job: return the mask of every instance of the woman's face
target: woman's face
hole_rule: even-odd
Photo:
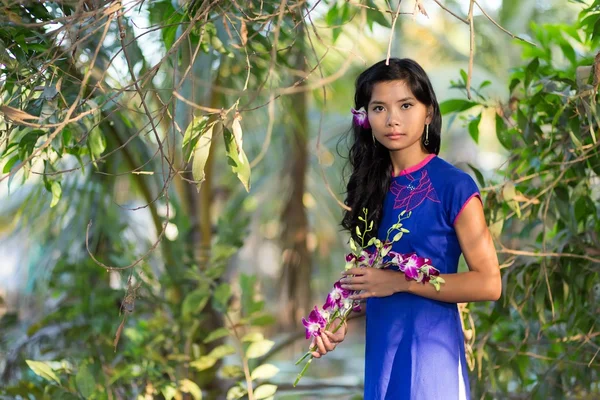
[[[402,79],[376,83],[368,106],[368,119],[374,136],[381,144],[391,151],[403,150],[415,146],[421,147],[420,141],[426,125],[431,121],[431,113],[427,106],[417,100],[406,83]]]

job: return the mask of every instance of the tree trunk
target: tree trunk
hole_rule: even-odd
[[[289,151],[291,163],[287,167],[283,179],[291,184],[290,194],[281,216],[282,230],[280,239],[282,248],[282,266],[279,283],[280,293],[280,316],[279,320],[280,327],[287,330],[297,328],[303,316],[307,315],[310,308],[311,296],[310,284],[311,272],[311,255],[307,247],[308,222],[306,210],[303,203],[303,198],[305,190],[305,179],[308,161],[308,134],[307,97],[306,92],[301,92],[290,96],[289,101],[294,105],[290,109],[293,124],[291,144]],[[295,69],[299,71],[305,71],[304,46],[304,26],[299,24],[298,40],[295,46]]]

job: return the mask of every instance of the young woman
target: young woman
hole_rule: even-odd
[[[350,151],[351,176],[348,182],[346,203],[352,210],[345,213],[342,225],[353,234],[363,208],[367,208],[378,238],[385,239],[387,230],[397,221],[399,212],[410,211],[412,215],[402,223],[410,232],[394,244],[393,251],[404,253],[416,252],[418,256],[429,258],[445,280],[439,292],[431,285],[406,280],[403,273],[395,269],[356,268],[348,271],[342,282],[346,289],[362,291],[354,298],[366,300],[365,400],[462,400],[470,398],[463,334],[457,303],[477,301],[496,301],[501,295],[501,280],[496,252],[486,224],[478,188],[470,176],[438,157],[442,119],[434,91],[426,73],[415,61],[408,59],[390,59],[389,66],[382,60],[361,73],[356,82],[355,107],[365,113],[365,122],[359,116],[354,119],[354,142]],[[319,357],[334,349],[345,336],[345,328],[334,334],[325,332],[315,340],[319,350],[312,355]],[[457,274],[458,259],[462,251],[470,271]]]

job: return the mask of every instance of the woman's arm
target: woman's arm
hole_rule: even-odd
[[[445,281],[438,293],[431,284],[423,284],[412,281],[406,281],[403,276],[398,286],[398,291],[405,291],[429,298],[447,302],[457,303],[477,301],[499,300],[502,290],[501,278],[497,256],[491,235],[486,224],[481,201],[473,197],[467,204],[455,222],[455,228],[463,254],[469,268],[468,272],[452,274],[445,274],[441,275]]]
[[[502,292],[500,272],[496,253],[491,236],[486,224],[480,199],[472,198],[464,208],[455,223],[455,228],[463,254],[469,268],[469,272],[440,275],[445,281],[439,292],[430,284],[424,284],[406,280],[403,273],[390,270],[380,270],[372,268],[353,268],[343,274],[357,274],[351,278],[344,278],[341,282],[350,284],[342,287],[354,290],[364,291],[352,298],[359,299],[388,296],[396,292],[407,292],[428,298],[451,303],[498,300]]]

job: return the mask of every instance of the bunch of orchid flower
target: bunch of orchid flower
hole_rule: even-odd
[[[439,276],[439,271],[431,265],[428,258],[419,257],[416,253],[402,254],[391,250],[394,243],[400,240],[405,233],[410,233],[407,229],[403,228],[402,220],[410,217],[410,212],[402,211],[398,218],[398,222],[388,229],[386,238],[383,242],[373,236],[365,245],[364,241],[367,235],[373,228],[373,222],[367,222],[367,209],[363,209],[364,217],[360,216],[359,220],[364,224],[363,232],[358,225],[355,233],[361,241],[360,247],[351,237],[349,243],[352,251],[346,257],[345,271],[356,267],[387,268],[394,266],[405,275],[405,280],[413,280],[424,284],[428,282],[439,291],[444,279]],[[341,321],[333,332],[334,333],[342,326],[352,311],[358,312],[361,310],[358,301],[353,300],[349,297],[360,292],[342,288],[340,281],[336,281],[328,295],[325,303],[320,310],[316,305],[310,313],[307,319],[303,318],[302,322],[306,329],[306,339],[320,336],[323,330],[328,330],[330,326],[337,318]],[[306,364],[294,382],[294,388],[308,368],[313,359],[312,354],[317,348],[316,344],[296,362],[296,366],[310,356]],[[397,230],[391,240],[390,235]]]

